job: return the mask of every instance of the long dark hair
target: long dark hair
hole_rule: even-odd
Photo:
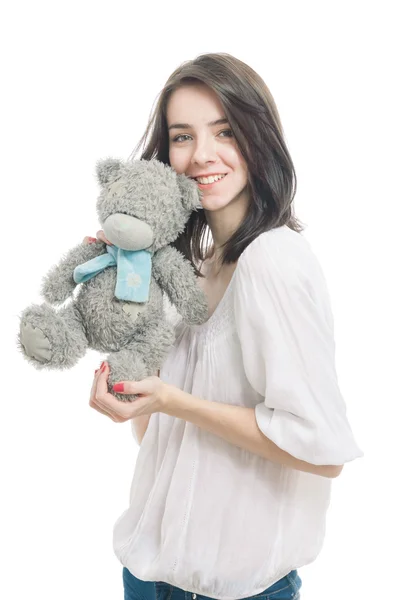
[[[143,148],[140,158],[147,160],[156,159],[169,165],[169,139],[166,114],[167,104],[172,93],[180,87],[192,84],[205,84],[216,93],[223,106],[235,139],[247,165],[248,171],[248,183],[251,199],[248,211],[242,223],[225,244],[222,253],[222,264],[236,262],[246,247],[262,232],[284,225],[300,233],[305,228],[294,215],[292,203],[296,192],[297,181],[294,166],[285,142],[282,125],[274,99],[262,78],[251,67],[227,53],[208,53],[183,63],[170,76],[159,96],[145,132],[132,154],[132,159]],[[198,266],[210,253],[206,243],[210,234],[204,211],[201,209],[192,213],[184,231],[173,245],[187,257],[199,275]]]

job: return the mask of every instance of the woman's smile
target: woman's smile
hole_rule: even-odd
[[[215,186],[221,182],[226,176],[228,174],[220,174],[222,175],[217,175],[201,177],[194,178],[197,183],[199,188],[202,190],[206,190],[211,188]]]

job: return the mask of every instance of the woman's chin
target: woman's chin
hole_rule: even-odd
[[[201,203],[203,209],[210,212],[214,212],[222,209],[229,205],[230,201],[229,200],[216,197],[208,196],[203,196]]]

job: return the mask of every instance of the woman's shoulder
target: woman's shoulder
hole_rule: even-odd
[[[257,315],[258,310],[268,306],[275,310],[281,305],[287,307],[291,314],[295,314],[294,309],[288,306],[314,306],[315,310],[320,310],[331,327],[332,321],[330,295],[325,275],[320,263],[307,239],[301,234],[286,227],[282,227],[262,233],[242,253],[237,265],[235,288],[235,298],[238,306],[244,306],[249,302]]]
[[[239,284],[248,283],[255,279],[273,282],[277,280],[291,284],[292,282],[298,284],[307,281],[323,281],[325,277],[319,261],[311,245],[302,233],[293,230],[285,225],[263,232],[249,244],[240,257],[237,266],[237,278]]]

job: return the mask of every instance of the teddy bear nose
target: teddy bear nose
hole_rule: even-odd
[[[148,248],[153,242],[153,232],[150,226],[142,220],[132,216],[120,213],[116,213],[109,216],[102,225],[106,238],[114,245],[124,250],[129,250],[134,251]]]

